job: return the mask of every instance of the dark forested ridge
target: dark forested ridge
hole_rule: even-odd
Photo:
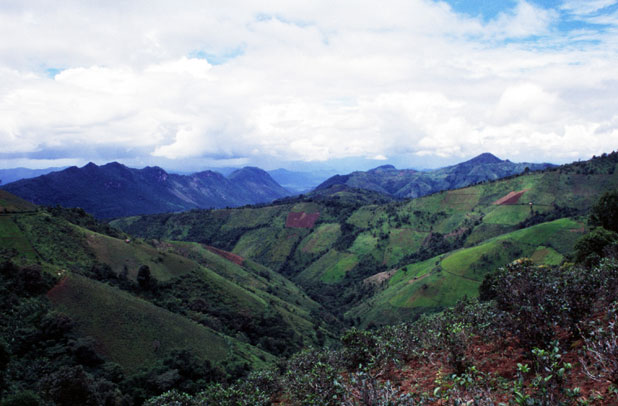
[[[141,214],[168,212],[175,212],[197,208],[216,208],[268,202],[291,194],[278,184],[264,171],[258,168],[248,167],[235,171],[227,177],[211,170],[188,175],[170,174],[158,167],[148,167],[136,170],[115,162],[101,166],[91,163],[81,168],[73,167],[34,178],[21,180],[3,186],[4,189],[36,204],[45,205],[60,205],[64,207],[79,207],[99,218],[109,218]]]

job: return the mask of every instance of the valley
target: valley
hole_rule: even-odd
[[[458,189],[440,192],[414,200],[371,203],[356,197],[374,193],[338,185],[296,198],[289,198],[268,206],[145,216],[114,220],[111,224],[125,232],[145,238],[194,241],[211,245],[254,260],[281,273],[297,283],[338,317],[364,326],[410,320],[428,311],[437,311],[465,296],[474,297],[485,274],[522,256],[530,257],[539,264],[556,265],[572,251],[575,243],[587,229],[583,217],[601,192],[618,187],[618,179],[614,174],[616,154],[607,157],[526,174]],[[379,286],[364,281],[379,272],[389,272],[393,278],[381,282]],[[429,274],[423,284],[394,287],[401,280]],[[314,216],[316,221],[300,227],[290,224],[289,219]]]

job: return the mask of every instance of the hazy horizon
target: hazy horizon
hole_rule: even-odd
[[[334,162],[289,162],[285,165],[275,166],[244,165],[234,166],[198,166],[178,167],[155,163],[151,164],[135,163],[120,160],[106,161],[85,161],[65,166],[29,167],[25,166],[13,167],[0,167],[0,170],[28,169],[33,170],[61,170],[72,166],[83,167],[92,162],[98,166],[102,166],[113,162],[117,162],[130,168],[141,169],[150,166],[158,166],[170,173],[188,174],[206,170],[218,171],[225,175],[243,167],[254,166],[267,171],[272,171],[281,169],[293,172],[320,172],[333,174],[338,173],[342,174],[357,171],[366,171],[380,166],[391,165],[398,169],[432,170],[461,163],[482,154],[492,152],[486,151],[475,155],[458,159],[454,157],[449,159],[433,159],[429,161],[418,161],[417,165],[406,165],[404,161],[398,163],[388,160],[355,159],[351,158],[338,160]],[[572,160],[566,160],[562,162],[536,161],[517,161],[509,160],[512,162],[549,163],[558,165],[572,162]],[[510,159],[492,154],[503,160]]]

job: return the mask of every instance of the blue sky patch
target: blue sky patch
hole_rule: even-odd
[[[490,1],[484,0],[446,0],[445,2],[450,5],[455,12],[467,15],[473,17],[479,17],[484,21],[488,21],[493,19],[500,13],[511,10],[517,5],[517,1],[515,0]]]
[[[57,68],[46,68],[44,71],[45,73],[48,77],[53,79],[55,76],[63,71],[63,69]]]
[[[243,55],[245,51],[245,47],[242,45],[233,49],[219,53],[215,53],[202,50],[190,52],[189,57],[194,58],[205,59],[209,64],[214,65],[221,65],[239,56]]]
[[[528,3],[537,7],[554,11],[558,17],[557,21],[552,26],[553,35],[562,36],[570,33],[587,32],[594,34],[605,33],[611,24],[601,24],[596,18],[618,14],[618,0],[611,5],[595,10],[593,5],[587,12],[581,11],[586,9],[587,3],[581,3],[582,8],[576,6],[580,5],[572,2],[570,8],[565,0],[527,0]],[[485,23],[495,20],[501,14],[513,14],[521,0],[501,0],[497,1],[475,0],[435,0],[446,2],[457,13],[480,19]],[[522,41],[526,42],[543,39],[538,37],[531,37]],[[521,38],[506,40],[507,43],[522,42]],[[584,40],[590,44],[598,43],[595,39]]]

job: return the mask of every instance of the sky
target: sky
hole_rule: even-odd
[[[435,167],[458,162],[487,151],[516,162],[569,162],[618,149],[618,1],[608,0],[381,0],[304,0],[92,1],[2,0],[0,10],[0,168],[25,167],[38,168],[119,161],[136,168],[155,164],[171,170],[188,171],[211,167],[259,166],[266,169],[362,169],[392,162],[398,167]]]

